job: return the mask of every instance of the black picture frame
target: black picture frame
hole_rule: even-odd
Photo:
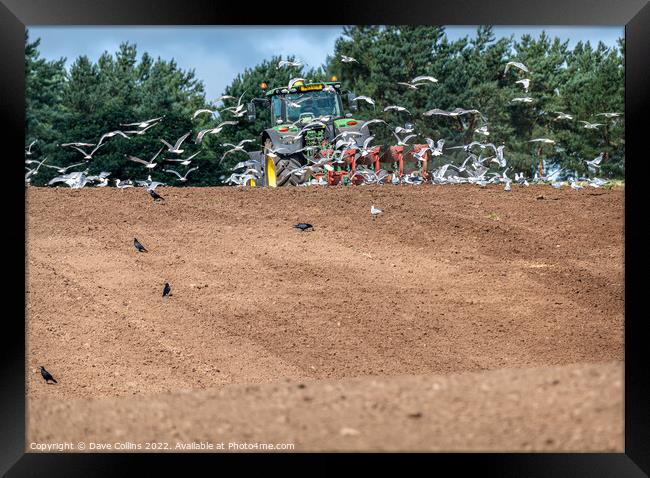
[[[547,476],[631,477],[650,473],[650,410],[647,333],[643,323],[646,317],[633,306],[638,305],[643,279],[641,273],[647,249],[640,240],[643,208],[643,154],[641,148],[647,136],[644,121],[650,98],[650,5],[647,0],[542,0],[530,1],[446,0],[431,2],[391,2],[387,0],[367,0],[336,4],[306,2],[273,4],[282,8],[269,8],[263,4],[243,7],[235,2],[160,0],[63,1],[59,0],[0,0],[0,48],[3,68],[0,74],[0,112],[3,122],[2,140],[8,178],[4,183],[6,228],[3,232],[8,244],[4,255],[12,274],[5,287],[5,302],[10,303],[12,312],[5,315],[2,369],[2,403],[0,407],[0,473],[10,476],[110,476],[130,474],[135,464],[145,465],[149,475],[158,470],[174,471],[174,463],[186,474],[188,461],[221,466],[226,462],[240,470],[254,461],[293,467],[295,460],[305,461],[308,454],[242,455],[68,454],[25,454],[25,284],[13,277],[25,273],[25,261],[21,254],[13,252],[25,241],[25,208],[22,166],[15,158],[24,156],[25,100],[24,55],[24,31],[26,25],[310,25],[372,24],[511,25],[625,25],[626,73],[626,149],[625,222],[625,452],[620,454],[545,453],[541,454],[367,454],[309,455],[319,466],[318,471],[338,472],[341,461],[363,458],[380,467],[396,458],[413,465],[452,466],[455,473],[472,472],[480,475],[540,477]]]

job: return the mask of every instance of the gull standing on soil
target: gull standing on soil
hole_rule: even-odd
[[[373,219],[374,220],[381,212],[382,214],[382,210],[377,208],[376,209],[374,205],[371,205],[370,212]]]

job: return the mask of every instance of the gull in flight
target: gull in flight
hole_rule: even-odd
[[[75,143],[69,143],[61,144],[58,146],[65,147],[91,147],[96,145],[93,143],[73,142]]]
[[[425,84],[426,83],[417,83],[401,82],[397,82],[398,85],[405,86],[410,89],[415,90],[417,90],[419,86],[421,86]]]
[[[362,100],[367,102],[375,107],[375,103],[373,99],[367,96],[358,96],[354,98],[350,101],[355,101]]]
[[[584,128],[589,129],[596,129],[601,126],[603,126],[603,124],[597,123],[592,123],[582,120],[579,121],[579,122],[584,124]]]
[[[151,124],[156,122],[165,117],[163,116],[155,118],[153,118],[145,121],[133,123],[124,124],[120,124],[120,126],[136,126],[136,127],[141,129],[150,127]]]
[[[415,130],[412,128],[406,128],[399,126],[397,126],[394,131],[397,134],[408,134],[413,132]]]
[[[196,143],[199,144],[202,142],[203,138],[206,134],[217,134],[222,131],[223,127],[227,125],[235,125],[239,123],[236,121],[227,121],[220,123],[217,127],[213,128],[206,129],[199,132],[196,139]]]
[[[523,63],[512,61],[511,61],[507,63],[504,71],[504,75],[506,74],[510,67],[514,67],[519,69],[525,72],[529,72],[529,70]]]
[[[195,119],[198,115],[208,113],[213,116],[215,116],[219,114],[219,111],[217,110],[203,109],[198,109],[200,110],[196,110],[193,114],[192,119]]]
[[[371,205],[370,212],[372,216],[373,220],[381,213],[384,212],[380,209],[374,207],[376,206],[372,205]]]
[[[302,62],[299,60],[280,60],[277,66],[277,70],[283,67],[298,67],[302,66]]]
[[[527,93],[529,89],[530,83],[531,80],[527,78],[526,79],[522,79],[515,82],[517,84],[522,84],[523,88],[524,86],[524,91]]]
[[[52,165],[45,165],[45,167],[56,169],[58,173],[64,174],[67,170],[80,165],[84,165],[85,163],[81,162],[83,163],[78,163],[63,167]]]
[[[537,142],[547,144],[555,144],[556,142],[556,141],[551,139],[545,138],[536,138],[538,139],[529,140],[529,142]]]
[[[358,63],[358,61],[354,58],[349,56],[341,55],[341,62],[345,63],[349,63],[354,62]]]
[[[137,157],[128,155],[124,155],[126,156],[128,160],[144,164],[147,169],[152,169],[156,167],[158,163],[153,163],[153,162],[158,156],[162,151],[165,147],[161,147],[161,149],[148,161],[143,160]]]
[[[198,155],[201,151],[198,151],[189,157],[185,159],[180,159],[166,158],[163,160],[173,162],[178,162],[182,165],[184,166],[188,166],[193,158]]]
[[[558,115],[554,120],[554,121],[561,120],[572,120],[573,118],[574,117],[570,114],[565,113],[561,112],[554,112]]]
[[[490,134],[490,133],[487,128],[487,124],[476,129],[474,132],[485,136],[489,136]]]
[[[438,83],[437,79],[431,76],[418,76],[414,78],[410,81],[411,86],[412,85],[417,84],[424,84],[423,81],[428,81],[432,83]]]
[[[184,152],[184,150],[179,149],[181,145],[186,139],[190,134],[190,132],[189,132],[184,135],[180,137],[177,141],[174,146],[173,146],[167,142],[165,140],[161,139],[160,140],[164,145],[168,147],[168,152],[176,154],[180,154]]]
[[[127,139],[131,139],[122,131],[118,130],[107,133],[105,133],[100,139],[98,143],[98,146],[102,144],[104,140],[104,139],[112,137],[117,135],[121,135],[123,137]]]
[[[251,139],[245,139],[241,141],[236,145],[228,143],[224,143],[223,146],[232,148],[227,151],[226,151],[222,157],[219,162],[219,164],[222,162],[226,155],[235,152],[239,151],[245,153],[244,145],[247,143],[251,143],[255,141]]]
[[[139,135],[143,135],[146,131],[154,126],[155,126],[159,123],[156,122],[148,125],[140,129],[136,130],[124,131],[124,133],[129,134]]]
[[[620,116],[622,113],[613,112],[610,112],[606,113],[599,113],[594,116],[603,116],[607,118],[611,118]]]
[[[87,153],[78,147],[76,146],[72,146],[72,148],[78,151],[84,155],[84,159],[87,160],[91,160],[94,153],[99,149],[105,145],[105,143],[100,143],[89,153]]]
[[[439,139],[436,144],[431,138],[425,138],[425,139],[432,154],[432,156],[441,156],[443,153],[443,147],[445,142],[445,138]]]
[[[588,167],[588,169],[591,173],[595,173],[597,168],[600,168],[600,163],[602,162],[604,154],[600,152],[600,155],[590,161],[584,160]]]
[[[383,123],[386,124],[386,121],[379,119],[370,119],[372,120],[365,121],[360,128],[361,129],[366,128],[371,124],[379,123]]]
[[[386,107],[385,107],[383,111],[385,112],[389,111],[394,110],[398,112],[405,112],[410,115],[411,115],[407,108],[401,106],[395,105],[391,105]]]
[[[393,134],[396,138],[398,142],[397,145],[400,146],[406,146],[408,142],[411,138],[414,138],[418,135],[414,134],[409,135],[402,139],[400,139],[398,135],[393,132]]]
[[[517,97],[519,98],[514,98],[510,101],[512,102],[531,103],[535,100],[534,99],[530,97]]]
[[[29,144],[28,148],[25,152],[26,155],[31,156],[32,154],[31,150],[32,146],[39,140],[34,140]]]
[[[25,162],[26,164],[30,164],[37,163],[38,165],[35,169],[30,169],[26,175],[26,178],[30,178],[32,176],[36,176],[38,173],[38,171],[43,164],[44,166],[44,164],[47,159],[47,157],[40,161],[41,162],[34,160],[26,160]]]
[[[172,173],[178,176],[179,180],[182,182],[186,182],[188,174],[193,171],[199,169],[197,166],[186,171],[184,175],[182,175],[178,172],[174,170],[168,169],[164,169],[163,171],[165,172]]]
[[[287,88],[291,88],[298,82],[305,82],[307,81],[303,78],[293,78],[289,80]]]

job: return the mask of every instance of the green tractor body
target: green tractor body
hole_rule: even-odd
[[[271,109],[271,125],[261,133],[261,141],[264,150],[249,153],[250,157],[260,162],[261,178],[258,185],[271,187],[302,184],[310,178],[306,174],[294,174],[294,171],[308,163],[310,159],[319,158],[324,151],[332,151],[335,146],[334,138],[344,132],[354,133],[344,139],[355,141],[359,147],[370,134],[367,128],[361,128],[364,122],[354,119],[350,113],[344,113],[340,82],[309,83],[305,84],[299,82],[290,87],[274,88],[267,92],[264,99],[258,99]],[[249,105],[249,119],[255,119],[254,107]],[[357,111],[352,101],[349,92],[348,101],[351,111]]]

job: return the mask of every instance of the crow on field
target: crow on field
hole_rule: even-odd
[[[164,200],[164,198],[157,193],[153,189],[149,189],[148,191],[152,198],[156,201],[160,199],[160,200]]]
[[[48,371],[42,366],[40,366],[40,371],[43,378],[45,379],[46,383],[48,383],[51,381],[55,383],[58,383]]]
[[[138,251],[139,252],[148,252],[148,250],[136,239],[138,238],[134,238],[134,243],[133,241],[134,246]]]
[[[164,297],[170,294],[171,288],[169,283],[165,283],[165,285],[163,291],[163,297]]]
[[[292,227],[299,229],[304,232],[306,230],[311,229],[309,228],[313,229],[313,227],[311,224],[305,223],[300,223],[296,224]]]

